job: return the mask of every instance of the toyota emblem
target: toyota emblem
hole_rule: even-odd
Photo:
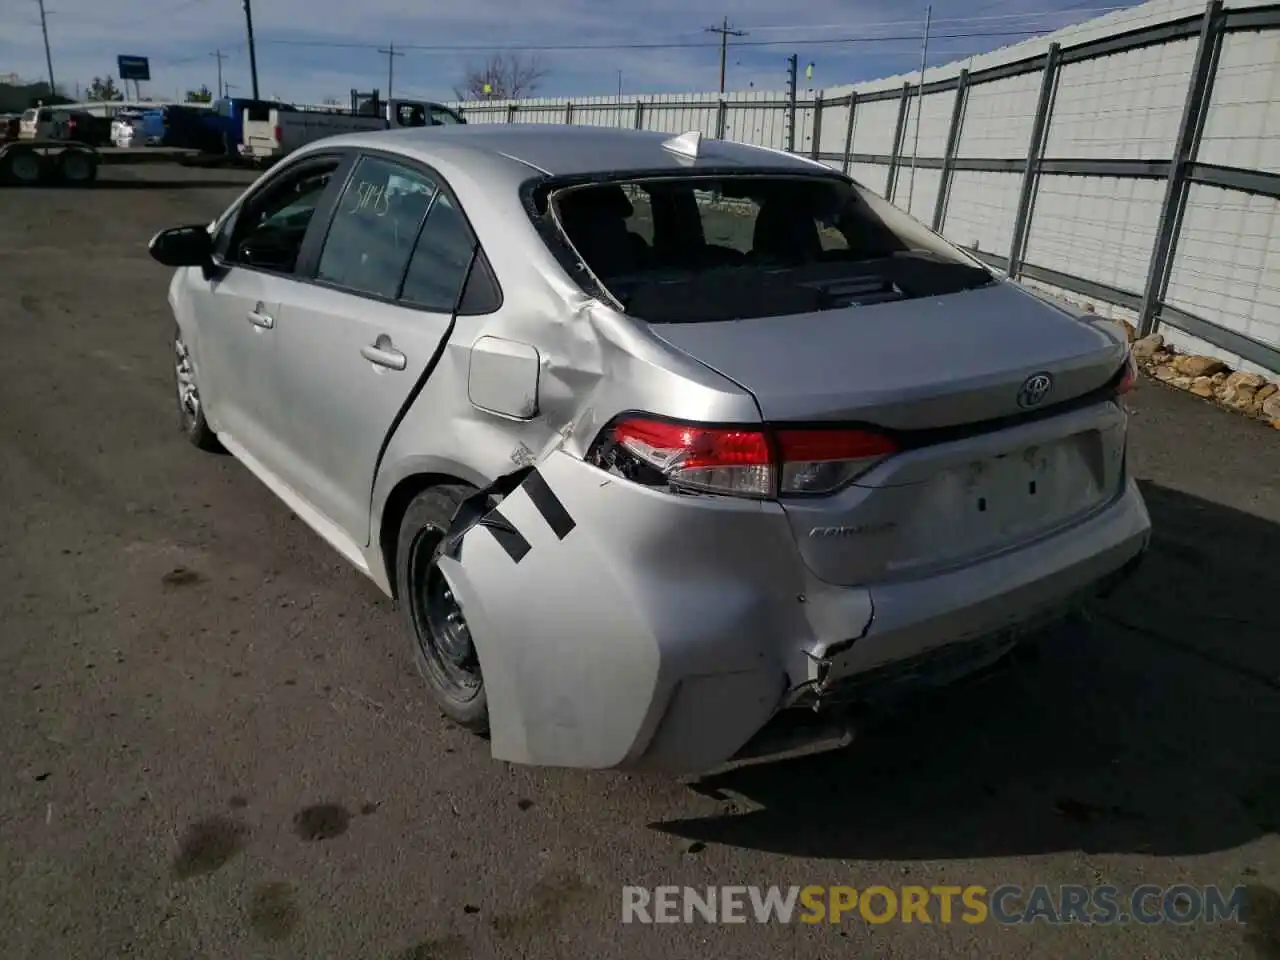
[[[1041,372],[1030,376],[1023,384],[1018,393],[1017,401],[1020,407],[1029,408],[1037,406],[1045,399],[1052,389],[1053,379],[1049,373]]]

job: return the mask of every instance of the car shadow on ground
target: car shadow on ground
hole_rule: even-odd
[[[882,860],[927,860],[1043,854],[1064,850],[1179,855],[1224,850],[1280,829],[1280,643],[1274,605],[1280,594],[1280,527],[1267,521],[1153,484],[1143,484],[1155,531],[1146,563],[1117,594],[1096,606],[1089,626],[1060,628],[1039,639],[1003,675],[976,686],[951,689],[872,721],[848,750],[715,773],[692,784],[698,793],[748,800],[753,812],[654,824],[655,829],[684,838],[811,858]]]

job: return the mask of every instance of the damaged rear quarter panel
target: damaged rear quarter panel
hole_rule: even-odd
[[[722,422],[757,422],[760,414],[752,397],[739,386],[664,343],[642,325],[583,293],[546,247],[520,202],[516,180],[507,195],[495,195],[490,182],[474,180],[464,170],[450,171],[441,164],[473,225],[503,291],[503,305],[491,315],[457,317],[438,363],[390,439],[371,494],[373,543],[367,552],[370,566],[386,582],[378,536],[385,502],[400,481],[417,474],[443,474],[482,487],[524,465],[539,462],[557,448],[581,458],[602,427],[615,415],[636,409],[673,417]],[[469,401],[468,380],[472,344],[485,335],[535,347],[539,358],[537,417],[523,422],[480,410]]]

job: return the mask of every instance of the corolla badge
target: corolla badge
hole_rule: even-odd
[[[1017,402],[1020,407],[1027,408],[1035,407],[1044,401],[1052,389],[1053,379],[1049,373],[1042,372],[1031,375],[1022,385],[1017,396]]]

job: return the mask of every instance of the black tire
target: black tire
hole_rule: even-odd
[[[12,149],[0,158],[0,181],[10,182],[19,186],[37,186],[44,180],[45,161],[36,150]]]
[[[94,156],[84,151],[70,150],[64,150],[58,158],[57,165],[58,175],[62,182],[69,186],[78,187],[85,187],[91,185],[97,178],[97,162]]]
[[[174,379],[180,430],[191,445],[208,452],[222,452],[223,448],[205,418],[193,370],[179,329],[174,330]]]
[[[464,729],[483,735],[488,734],[489,724],[486,693],[478,659],[459,606],[452,600],[436,563],[437,550],[460,503],[474,491],[465,485],[440,485],[421,492],[411,501],[402,518],[397,541],[395,572],[397,595],[408,626],[415,663],[437,706],[446,717]]]

